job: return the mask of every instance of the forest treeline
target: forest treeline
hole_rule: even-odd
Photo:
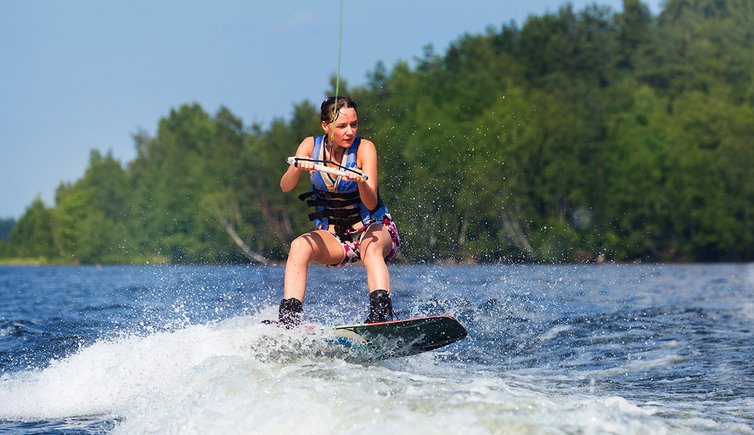
[[[402,236],[404,261],[623,261],[753,261],[754,257],[754,2],[747,0],[670,0],[656,17],[639,0],[625,0],[622,12],[596,5],[577,10],[568,4],[555,13],[529,17],[521,27],[514,23],[488,28],[487,33],[461,36],[442,54],[429,47],[411,63],[376,64],[364,86],[340,88],[358,101],[362,135],[377,143],[380,156],[381,193],[396,219]],[[92,150],[87,170],[77,182],[60,184],[52,207],[36,199],[16,223],[3,222],[0,255],[9,258],[39,258],[43,261],[93,263],[130,262],[210,263],[283,260],[290,240],[310,227],[306,206],[296,198],[298,192],[282,193],[278,185],[286,161],[303,137],[320,133],[317,101],[296,104],[289,119],[277,118],[267,127],[246,124],[225,107],[210,115],[198,104],[182,105],[160,119],[154,135],[135,133],[136,158],[124,164],[107,154]]]

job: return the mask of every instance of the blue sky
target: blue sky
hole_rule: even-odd
[[[55,188],[62,181],[75,181],[85,170],[91,149],[109,151],[124,164],[134,158],[132,134],[141,129],[153,134],[158,120],[180,104],[198,102],[211,114],[224,104],[248,126],[254,121],[266,126],[273,118],[288,118],[294,104],[305,100],[319,102],[337,69],[338,51],[339,0],[279,0],[264,2],[241,0],[134,0],[126,2],[111,0],[0,0],[0,217],[19,217],[37,195],[52,206]],[[379,60],[389,68],[398,60],[413,61],[428,43],[440,54],[464,33],[482,33],[490,24],[496,28],[514,20],[520,27],[528,16],[557,11],[565,0],[468,0],[464,1],[414,0],[345,0],[341,76],[352,86],[363,84]],[[622,0],[598,0],[598,4],[620,11]],[[658,14],[663,0],[645,0],[654,14]],[[594,1],[573,0],[572,4],[579,10]]]

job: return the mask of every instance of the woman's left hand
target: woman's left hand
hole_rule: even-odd
[[[360,182],[363,181],[363,176],[362,174],[351,171],[344,171],[344,174],[342,175],[342,179],[346,181]]]

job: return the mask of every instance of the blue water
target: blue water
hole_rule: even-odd
[[[400,317],[450,313],[468,327],[470,337],[445,348],[420,355],[379,362],[350,361],[324,352],[324,339],[306,331],[288,331],[261,324],[261,320],[275,317],[282,284],[282,266],[0,267],[0,432],[23,433],[441,433],[754,433],[754,265],[487,265],[481,266],[391,265],[394,304]],[[353,323],[365,319],[367,296],[361,267],[333,270],[311,267],[304,319],[314,325]]]

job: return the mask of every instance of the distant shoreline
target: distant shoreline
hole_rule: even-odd
[[[442,259],[433,261],[398,261],[393,264],[398,266],[407,265],[465,266],[474,265],[503,265],[507,266],[524,265],[644,265],[661,264],[668,265],[679,264],[722,264],[749,263],[737,261],[709,261],[705,262],[648,260],[638,261],[583,261],[557,262],[507,261],[479,261]],[[49,261],[45,259],[23,258],[0,258],[0,267],[60,266],[102,267],[107,266],[229,266],[262,265],[261,263],[182,263],[158,262],[102,263],[87,263],[56,261]],[[267,266],[285,266],[285,261],[268,263]]]

